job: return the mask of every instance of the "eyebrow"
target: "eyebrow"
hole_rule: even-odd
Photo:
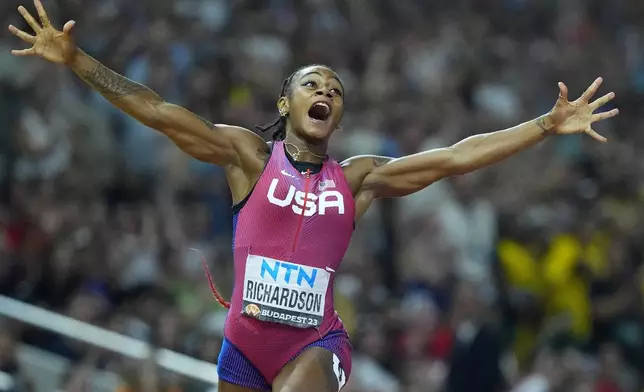
[[[307,76],[314,74],[318,75],[322,77],[324,76],[323,74],[317,71],[311,71],[301,76],[300,80],[301,79],[305,78]],[[336,80],[339,83],[343,90],[344,90],[344,86],[343,84],[338,77],[334,75],[334,76],[331,77]]]

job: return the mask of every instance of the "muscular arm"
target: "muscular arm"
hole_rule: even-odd
[[[536,144],[545,138],[551,125],[547,115],[505,130],[469,137],[449,147],[431,150],[396,159],[371,156],[363,156],[352,158],[343,164],[355,166],[357,171],[364,173],[357,193],[367,192],[374,197],[396,197],[405,196],[420,191],[434,182],[446,177],[468,173],[500,161]]]
[[[241,167],[245,156],[257,157],[257,150],[267,150],[266,143],[256,134],[243,128],[224,125],[216,125],[181,107],[167,102],[150,89],[111,70],[79,49],[70,67],[81,79],[115,106],[147,126],[157,130],[169,137],[180,149],[195,158],[207,162],[225,166],[231,165]]]

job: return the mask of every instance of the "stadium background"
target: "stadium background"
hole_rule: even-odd
[[[412,197],[378,203],[359,225],[337,282],[337,306],[353,338],[356,355],[349,392],[502,391],[640,391],[644,365],[644,292],[642,196],[644,178],[644,3],[637,0],[421,0],[48,0],[44,2],[54,21],[77,20],[77,44],[112,68],[151,87],[168,100],[184,105],[211,121],[249,126],[272,121],[281,80],[302,63],[325,63],[339,70],[348,90],[343,131],[334,136],[331,154],[338,159],[365,152],[396,156],[455,142],[469,135],[504,128],[546,112],[557,97],[556,81],[565,81],[576,96],[597,76],[605,77],[604,93],[614,89],[621,115],[597,129],[611,140],[605,146],[583,137],[554,138],[493,168],[439,183]],[[217,283],[227,295],[231,290],[230,200],[222,170],[189,159],[163,138],[113,109],[66,70],[37,59],[12,58],[8,50],[23,45],[7,32],[0,37],[0,164],[3,182],[0,210],[0,294],[214,363],[218,352],[225,313],[212,299],[198,257],[186,250],[194,246],[206,253]],[[14,391],[33,391],[36,357],[26,361],[20,352],[29,346],[70,361],[58,383],[44,390],[86,391],[100,368],[122,376],[118,391],[206,391],[204,386],[156,367],[153,361],[132,360],[7,318],[0,318],[0,372],[13,378]],[[24,27],[14,0],[0,1],[0,21]]]

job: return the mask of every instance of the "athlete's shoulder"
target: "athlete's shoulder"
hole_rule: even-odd
[[[258,135],[252,131],[243,127],[227,125],[216,125],[226,132],[233,141],[232,145],[238,157],[238,163],[234,165],[228,165],[225,167],[230,189],[233,194],[233,200],[237,203],[241,202],[249,193],[260,177],[270,157],[270,150],[267,142]]]
[[[265,141],[261,136],[246,128],[234,126],[234,131],[238,135],[235,139],[235,148],[239,153],[257,163],[252,166],[261,172],[266,164],[267,164],[271,155],[272,147],[272,142]]]
[[[234,147],[239,150],[240,149],[246,151],[250,148],[253,152],[258,150],[264,153],[270,153],[269,145],[263,138],[256,133],[246,128],[238,126],[223,124],[215,124],[216,127],[229,135],[234,141]]]

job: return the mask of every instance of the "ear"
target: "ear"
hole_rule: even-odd
[[[283,113],[288,114],[289,110],[289,105],[288,100],[287,98],[283,96],[278,99],[277,104],[278,111],[280,112],[280,116],[282,112]]]

